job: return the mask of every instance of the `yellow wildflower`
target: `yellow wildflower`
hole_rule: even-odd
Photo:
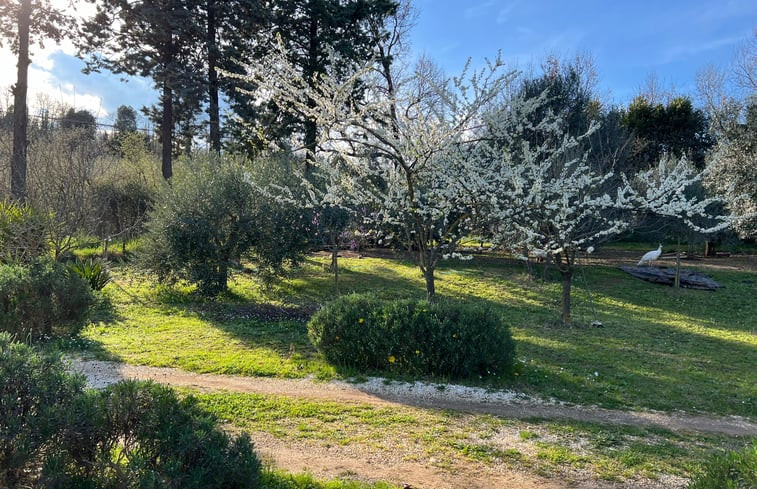
[[[364,319],[363,318],[359,318],[358,322],[361,324],[364,323]]]
[[[392,354],[388,359],[389,363],[395,363],[396,360],[394,356]]]

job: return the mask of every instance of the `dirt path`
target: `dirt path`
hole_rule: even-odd
[[[177,369],[127,365],[121,363],[72,359],[73,369],[86,375],[90,387],[101,388],[126,378],[152,380],[168,385],[188,387],[206,391],[221,390],[373,405],[378,406],[411,406],[474,413],[485,413],[508,417],[539,417],[642,426],[657,426],[675,430],[757,436],[757,424],[738,417],[712,417],[656,412],[629,412],[551,403],[506,391],[489,392],[483,389],[452,385],[386,382],[382,379],[371,379],[365,383],[353,384],[342,381],[316,382],[305,379],[258,378],[192,373]],[[263,459],[275,466],[291,472],[307,472],[324,479],[345,478],[368,481],[385,480],[413,489],[475,489],[506,488],[511,489],[622,488],[626,489],[679,488],[684,486],[686,480],[679,478],[617,483],[603,482],[573,474],[568,480],[558,477],[544,479],[504,464],[486,465],[473,462],[440,467],[421,450],[411,447],[398,447],[390,452],[352,445],[326,444],[316,441],[286,441],[263,432],[252,433],[258,452]]]
[[[112,362],[73,360],[73,368],[86,375],[91,386],[101,388],[125,378],[148,379],[169,385],[191,387],[203,390],[225,390],[235,392],[264,394],[384,406],[401,405],[435,409],[445,409],[471,413],[482,413],[515,418],[539,417],[553,419],[564,419],[611,424],[660,427],[675,431],[687,431],[724,434],[735,436],[757,436],[757,423],[738,417],[714,417],[650,411],[621,411],[592,407],[574,406],[534,399],[509,391],[488,391],[484,389],[453,385],[395,382],[387,383],[382,379],[372,379],[362,383],[348,383],[343,381],[315,382],[305,379],[260,378],[191,373],[178,369],[128,365]]]

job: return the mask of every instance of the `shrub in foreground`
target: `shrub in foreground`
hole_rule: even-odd
[[[231,437],[218,428],[215,417],[201,409],[193,397],[180,398],[169,388],[148,382],[123,381],[102,391],[84,390],[82,378],[69,373],[58,355],[39,352],[32,347],[11,341],[9,334],[3,332],[0,336],[0,474],[0,487],[79,488],[206,488],[253,489],[258,488],[261,466],[248,435]]]
[[[47,259],[38,259],[27,265],[0,265],[0,331],[6,331],[21,339],[29,337],[35,338],[44,335],[49,336],[54,333],[69,334],[78,331],[89,309],[94,303],[95,299],[87,283],[63,264]]]
[[[746,489],[757,488],[757,438],[750,445],[743,449],[716,456],[706,464],[703,474],[693,480],[687,489]]]
[[[75,463],[69,464],[68,479],[80,483],[87,481],[94,482],[97,487],[160,487],[253,489],[258,486],[261,464],[254,452],[249,436],[245,434],[232,438],[217,427],[217,420],[213,415],[201,409],[194,397],[178,398],[170,388],[150,382],[122,381],[98,393],[90,393],[78,402],[70,419],[68,432],[64,435],[65,445]]]
[[[508,328],[490,307],[452,302],[430,304],[426,301],[404,300],[382,302],[368,296],[352,295],[343,297],[326,306],[313,316],[308,326],[311,340],[330,362],[363,370],[390,370],[403,373],[436,375],[460,378],[511,374],[514,365],[515,345]]]
[[[22,487],[43,463],[47,454],[56,451],[60,432],[64,429],[68,410],[83,390],[83,379],[68,374],[58,355],[39,352],[24,343],[12,342],[9,333],[0,333],[0,487]]]

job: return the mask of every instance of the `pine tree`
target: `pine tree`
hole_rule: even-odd
[[[174,104],[177,96],[181,97],[182,88],[189,85],[188,79],[197,73],[195,48],[201,35],[200,29],[193,21],[194,3],[189,0],[156,0],[135,2],[127,0],[89,0],[97,3],[97,12],[94,18],[84,23],[79,41],[81,55],[86,57],[87,71],[106,69],[115,73],[151,77],[161,93],[160,106],[161,113],[160,138],[162,145],[162,173],[165,180],[172,177],[172,155],[174,128]]]

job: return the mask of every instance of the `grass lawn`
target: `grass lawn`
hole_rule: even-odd
[[[193,393],[204,407],[232,426],[253,433],[266,433],[283,440],[330,445],[364,446],[373,451],[391,453],[406,460],[423,460],[441,468],[453,469],[458,462],[471,462],[491,466],[503,464],[549,477],[581,473],[603,480],[656,479],[665,474],[686,477],[696,473],[713,451],[745,447],[748,440],[719,435],[676,434],[663,429],[611,426],[571,421],[554,421],[538,419],[514,420],[485,415],[476,415],[412,408],[378,408],[368,405],[310,401],[285,397],[218,392],[214,393]]]
[[[757,417],[757,384],[754,373],[757,362],[757,274],[745,272],[710,272],[726,288],[713,292],[677,289],[641,282],[613,268],[594,266],[578,274],[574,286],[574,315],[577,325],[571,328],[557,327],[559,283],[529,279],[522,265],[513,265],[499,258],[478,257],[470,262],[449,262],[438,271],[437,292],[443,297],[492,303],[502,314],[518,342],[519,373],[512,379],[482,379],[480,383],[523,391],[570,402],[616,408],[647,408]],[[177,367],[194,371],[258,376],[334,378],[352,373],[327,364],[310,345],[304,321],[271,319],[279,312],[325,303],[333,297],[332,279],[326,268],[327,258],[313,257],[285,280],[267,289],[247,274],[234,275],[229,293],[215,301],[199,301],[189,286],[163,287],[123,266],[116,270],[116,279],[104,289],[110,303],[72,345],[104,358],[113,358],[136,364]],[[368,292],[388,298],[424,295],[423,281],[417,268],[410,262],[385,258],[341,259],[341,291]],[[605,325],[602,329],[587,326],[595,317]]]

